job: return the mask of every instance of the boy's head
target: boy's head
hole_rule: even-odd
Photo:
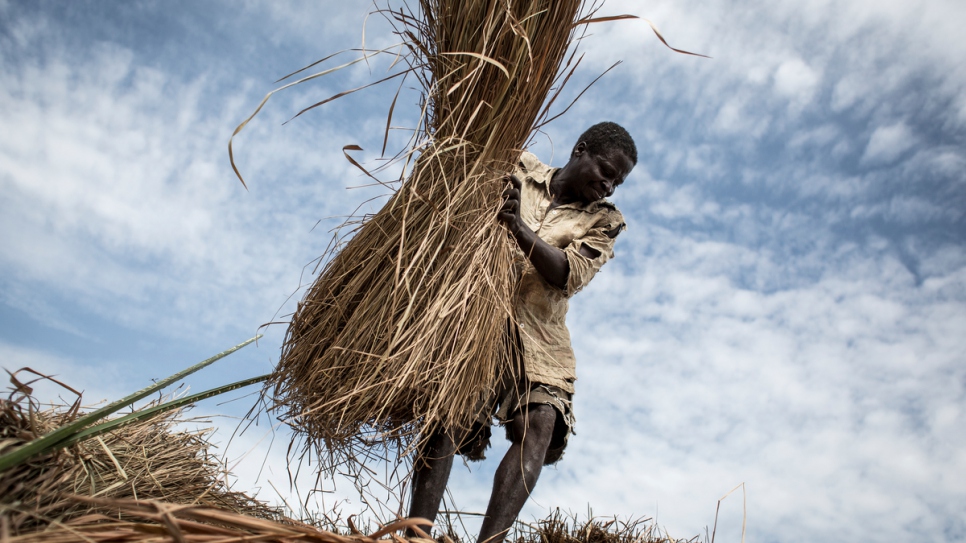
[[[574,147],[568,163],[554,174],[555,189],[568,194],[568,198],[588,203],[610,197],[637,163],[637,150],[632,138],[625,129],[613,122],[602,122],[592,126],[583,133]]]
[[[636,165],[638,159],[636,146],[630,134],[621,126],[613,122],[602,122],[589,127],[578,139],[578,143],[583,142],[587,151],[594,155],[605,154],[614,149],[619,150],[632,161],[632,165]]]

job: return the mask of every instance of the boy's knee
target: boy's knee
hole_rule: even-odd
[[[556,411],[552,406],[541,404],[530,404],[522,409],[513,419],[511,423],[512,432],[511,439],[514,443],[521,443],[525,440],[538,444],[549,446],[553,433],[556,420]]]

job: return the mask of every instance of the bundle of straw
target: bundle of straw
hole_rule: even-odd
[[[468,429],[501,373],[513,370],[503,338],[511,312],[511,242],[495,218],[505,185],[501,175],[510,171],[534,127],[547,116],[548,96],[555,84],[562,86],[561,66],[578,24],[581,0],[421,0],[419,16],[399,11],[390,13],[399,34],[408,39],[409,62],[423,82],[425,95],[424,140],[410,175],[380,212],[364,223],[351,240],[330,259],[294,313],[273,378],[275,408],[294,428],[338,462],[377,442],[397,445],[402,452],[416,430],[426,436],[433,428]]]
[[[117,509],[126,519],[110,518],[96,513],[54,525],[46,530],[3,539],[2,543],[166,543],[171,541],[206,543],[216,541],[220,543],[290,543],[294,542],[319,543],[399,543],[405,540],[394,533],[426,521],[410,519],[396,521],[368,535],[359,532],[350,524],[349,533],[345,535],[296,521],[281,523],[197,505],[179,505],[155,501],[113,500],[83,500],[99,504],[102,509]],[[520,523],[506,540],[513,543],[693,543],[697,537],[688,540],[671,538],[648,519],[621,521],[617,519],[604,520],[593,518],[584,522],[562,515],[558,510],[546,519],[531,525]],[[451,531],[437,540],[446,543],[459,543],[473,538],[463,538]],[[431,538],[421,538],[408,541],[432,542]]]
[[[390,533],[403,530],[414,525],[417,521],[405,520],[398,521],[369,536],[356,532],[346,536],[290,519],[283,523],[202,505],[176,504],[152,500],[108,499],[78,499],[77,501],[97,510],[115,510],[124,518],[94,513],[55,524],[41,532],[33,532],[2,539],[2,543],[203,543],[292,543],[296,542],[313,543],[394,543],[402,539],[379,539]]]
[[[5,533],[24,533],[47,527],[51,524],[95,513],[118,517],[118,510],[96,502],[78,501],[75,497],[162,499],[172,503],[201,504],[262,518],[281,519],[280,513],[243,493],[230,490],[225,482],[226,474],[222,466],[212,454],[204,431],[176,431],[174,425],[187,421],[178,409],[148,420],[133,423],[91,439],[35,456],[24,462],[0,472],[0,515]],[[0,454],[4,454],[70,423],[80,417],[79,404],[53,406],[43,409],[26,393],[15,391],[9,398],[0,400]]]

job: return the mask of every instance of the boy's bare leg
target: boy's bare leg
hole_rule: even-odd
[[[557,414],[552,406],[533,404],[516,415],[511,423],[513,427],[513,442],[496,471],[494,485],[479,537],[478,542],[498,543],[502,541],[531,493],[541,472],[546,453],[552,438]]]
[[[440,431],[430,438],[417,461],[413,476],[412,495],[409,517],[420,517],[434,522],[451,472],[456,447],[452,438],[444,432]],[[428,524],[419,526],[428,534],[431,528]],[[414,532],[407,530],[407,536],[416,536]]]

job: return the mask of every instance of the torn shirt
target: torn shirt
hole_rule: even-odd
[[[530,382],[553,385],[573,394],[576,377],[576,362],[565,322],[569,298],[586,286],[604,264],[614,256],[613,248],[615,241],[608,233],[622,230],[625,226],[623,216],[611,202],[603,199],[588,204],[572,203],[549,209],[552,199],[549,189],[551,179],[556,169],[542,163],[531,153],[525,151],[513,173],[521,182],[520,215],[525,224],[547,243],[564,251],[570,266],[566,289],[561,289],[548,283],[518,247],[514,259],[513,271],[517,286],[514,295],[514,310],[521,346],[526,377]],[[591,259],[579,253],[581,246],[587,246],[596,257]]]

